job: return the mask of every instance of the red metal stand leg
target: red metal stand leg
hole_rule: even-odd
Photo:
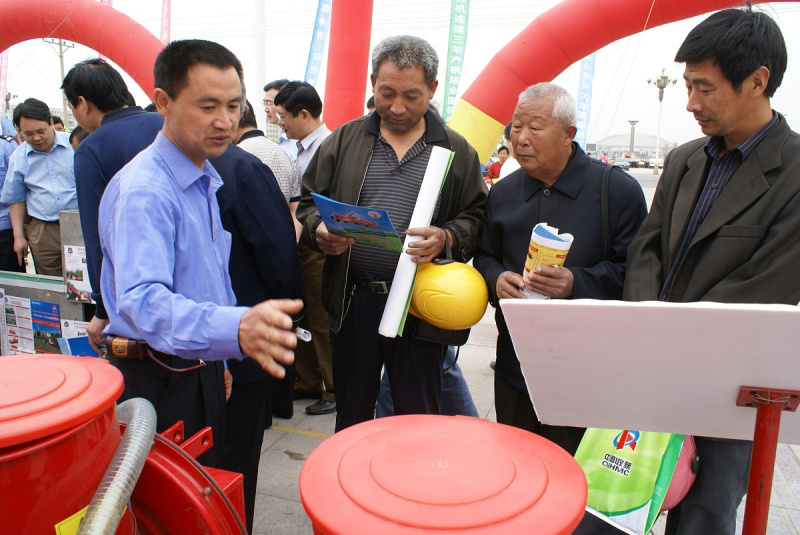
[[[751,462],[743,529],[743,535],[766,535],[770,501],[782,407],[779,403],[758,404]]]

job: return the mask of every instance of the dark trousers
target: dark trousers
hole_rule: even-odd
[[[4,271],[21,272],[25,272],[25,267],[20,265],[18,261],[17,256],[14,250],[14,244],[13,229],[6,229],[4,230],[0,230],[0,270]]]
[[[388,296],[373,294],[365,288],[356,285],[352,301],[339,333],[332,336],[333,354],[333,373],[336,386],[336,399],[337,409],[336,428],[337,432],[355,424],[373,419],[381,376],[381,368],[385,365],[389,377],[395,414],[441,414],[442,377],[442,367],[447,345],[415,340],[412,335],[417,321],[412,315],[408,315],[403,335],[395,338],[387,338],[378,334],[378,328]]]
[[[272,416],[284,419],[291,419],[293,415],[293,397],[296,373],[294,363],[287,366],[283,366],[285,374],[281,380],[273,377],[269,377],[267,388],[269,391],[269,396],[267,402],[267,420],[266,429],[272,425]]]
[[[455,348],[451,346],[447,348],[444,364],[444,370],[442,382],[442,403],[441,414],[454,416],[459,415],[475,417],[479,417],[477,409],[472,398],[466,381],[456,360]],[[376,408],[376,419],[395,415],[391,399],[391,388],[389,382],[388,374],[384,373],[381,383]]]
[[[220,465],[222,469],[243,474],[246,518],[248,533],[252,533],[259,464],[264,434],[268,420],[267,406],[270,393],[270,379],[251,383],[235,383],[232,388],[232,392],[226,406],[227,417],[224,449]]]
[[[553,426],[542,424],[539,420],[534,409],[528,392],[519,390],[495,373],[494,387],[495,391],[495,406],[498,423],[509,425],[535,433],[558,445],[574,456],[586,429],[581,428],[562,426]]]
[[[334,381],[332,371],[332,358],[328,316],[322,304],[322,275],[326,256],[301,244],[298,248],[300,254],[303,279],[304,316],[299,325],[312,333],[312,341],[298,344],[295,353],[296,381],[293,389],[302,394],[322,394],[323,399],[334,402]]]
[[[109,357],[110,362],[122,372],[124,380],[124,390],[119,402],[136,397],[145,398],[152,403],[157,413],[157,431],[162,432],[180,420],[184,422],[185,438],[189,438],[207,426],[212,428],[214,445],[209,449],[196,460],[205,466],[218,467],[224,442],[226,412],[225,407],[224,366],[222,362],[207,362],[205,367],[195,370],[179,373],[167,370],[158,365],[149,358],[142,360],[128,360]],[[174,368],[186,368],[197,364],[197,360],[186,360],[176,356],[156,353],[157,359]]]

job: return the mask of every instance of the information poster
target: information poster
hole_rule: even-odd
[[[34,300],[30,300],[30,315],[32,326],[34,347],[37,353],[61,353],[58,342],[58,338],[61,338],[61,331],[59,305],[47,302]]]
[[[67,289],[67,298],[83,302],[92,302],[91,297],[91,286],[88,277],[87,265],[85,247],[81,246],[64,245],[64,256],[66,268],[65,275],[65,282]]]
[[[59,347],[62,353],[77,356],[89,356],[98,357],[99,355],[90,344],[87,333],[89,322],[74,320],[69,320],[61,319],[61,327],[62,337],[59,341]]]
[[[82,336],[86,336],[89,322],[83,321],[62,319],[61,324],[62,338],[70,338]]]
[[[5,295],[5,317],[8,335],[9,353],[10,355],[35,353],[32,326],[30,304],[30,300],[26,298]]]

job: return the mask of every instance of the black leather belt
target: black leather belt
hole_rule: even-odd
[[[354,279],[354,283],[359,286],[363,287],[367,289],[372,293],[381,295],[388,294],[392,285],[392,281],[374,281],[363,279]]]

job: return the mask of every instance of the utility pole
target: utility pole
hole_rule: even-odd
[[[60,70],[61,76],[60,81],[64,79],[65,75],[64,56],[65,48],[73,48],[75,44],[66,43],[61,39],[54,40],[54,39],[43,38],[44,41],[52,45],[58,44],[58,52],[60,63]],[[62,90],[62,108],[63,112],[62,117],[65,125],[68,125],[68,109],[66,97]]]
[[[11,92],[6,92],[5,99],[5,106],[3,115],[7,118],[11,119],[10,105],[10,101],[13,99],[17,99],[19,95],[13,94],[9,93]]]

